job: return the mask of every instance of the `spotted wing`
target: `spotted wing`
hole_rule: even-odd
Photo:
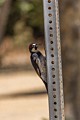
[[[44,56],[39,52],[38,53],[34,53],[32,56],[32,62],[33,66],[35,69],[40,78],[45,82],[47,82],[46,79],[46,61]]]

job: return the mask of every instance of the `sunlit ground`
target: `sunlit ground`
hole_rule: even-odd
[[[37,75],[33,72],[16,72],[12,73],[0,74],[0,120],[48,120],[48,103],[47,94],[46,94],[44,86],[42,82]]]

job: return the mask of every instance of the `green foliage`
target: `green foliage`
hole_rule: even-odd
[[[24,2],[20,2],[18,7],[20,8],[21,12],[27,13],[33,9],[33,5],[29,3]]]
[[[2,6],[5,1],[6,0],[0,0],[0,6]]]
[[[31,4],[34,6],[32,11],[30,11],[28,15],[28,17],[27,21],[28,19],[27,24],[30,25],[32,28],[33,26],[33,28],[37,33],[37,31],[42,33],[43,31],[43,11],[42,6],[43,8],[42,1],[40,0],[33,0],[35,1],[32,0]]]
[[[18,22],[21,18],[21,12],[19,11],[21,11],[19,7],[18,6],[18,1],[14,0],[16,1],[12,1],[12,4],[9,17],[7,25],[6,33],[7,35],[11,35],[12,36],[13,35],[14,37],[14,27],[17,22],[18,24]]]
[[[33,29],[34,33],[37,33],[35,35],[43,34],[43,9],[42,0],[41,1],[35,0],[31,0],[29,1],[19,2],[19,4],[18,4],[21,11],[21,15],[25,22],[27,26],[29,26]]]
[[[18,47],[18,46],[21,47],[26,47],[27,43],[30,43],[28,42],[33,40],[33,31],[31,27],[26,27],[23,21],[19,21],[15,24],[14,29],[14,45]]]
[[[17,45],[21,46],[21,45],[25,46],[25,44],[29,41],[35,40],[34,39],[34,37],[38,37],[36,38],[43,36],[43,25],[44,27],[43,22],[43,7],[42,0],[26,0],[28,1],[24,0],[14,0],[16,1],[12,1],[12,5],[10,14],[7,26],[6,34],[9,35],[10,35],[14,37],[14,41],[13,41],[15,45]]]
[[[27,27],[31,27],[32,30],[33,28],[34,35],[38,36],[39,34],[42,35],[43,35],[43,9],[42,0],[38,1],[40,0],[33,0],[27,1],[29,0],[25,1],[24,0],[22,1],[16,0],[14,1],[13,2],[12,7],[9,20],[7,28],[7,34],[15,35],[14,34],[14,30],[13,30],[16,23],[18,23],[18,21],[21,21],[25,23],[23,24]]]

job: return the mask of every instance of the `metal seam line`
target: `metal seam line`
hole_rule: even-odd
[[[52,120],[64,120],[64,106],[63,93],[63,89],[62,74],[61,57],[60,39],[59,20],[58,4],[58,0],[43,0],[44,14],[44,20],[45,36],[45,42],[46,50],[47,66],[47,74],[48,90],[49,106],[49,119]]]
[[[55,0],[55,3],[56,7],[55,5],[56,13],[56,23],[57,27],[56,25],[57,33],[57,40],[58,52],[58,56],[59,70],[59,75],[60,79],[59,77],[60,83],[60,96],[61,102],[60,100],[61,104],[61,108],[62,120],[64,120],[64,104],[63,91],[63,83],[62,79],[63,81],[62,74],[62,66],[61,55],[61,51],[60,38],[60,31],[59,18],[59,11],[58,0]]]

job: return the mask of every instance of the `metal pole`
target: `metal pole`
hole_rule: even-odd
[[[45,40],[46,52],[47,68],[47,74],[48,90],[49,106],[49,119],[52,120],[64,120],[64,107],[63,92],[63,88],[62,73],[61,56],[60,38],[60,34],[59,19],[58,4],[58,0],[43,0],[44,14],[44,18],[45,34]]]

